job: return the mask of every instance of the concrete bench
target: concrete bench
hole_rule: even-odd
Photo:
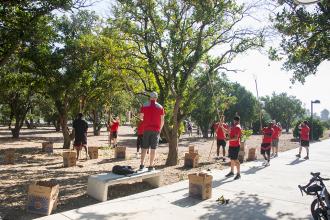
[[[155,187],[159,187],[160,185],[161,172],[157,170],[153,171],[143,170],[133,174],[125,176],[123,175],[118,175],[111,172],[109,173],[104,173],[90,176],[88,179],[87,194],[92,197],[100,201],[107,201],[108,187],[112,185],[126,183],[133,181],[140,181],[147,182],[153,186]]]

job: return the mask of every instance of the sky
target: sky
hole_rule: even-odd
[[[230,66],[236,69],[245,70],[235,73],[231,72],[227,74],[228,78],[233,82],[237,82],[256,95],[255,81],[254,76],[257,80],[259,96],[272,95],[273,91],[278,94],[285,92],[289,95],[294,96],[302,101],[303,105],[306,109],[310,110],[311,100],[320,100],[320,104],[313,104],[313,111],[319,115],[322,110],[326,109],[330,110],[330,62],[328,61],[323,62],[319,67],[316,75],[308,76],[304,84],[297,82],[293,85],[290,80],[292,74],[281,69],[282,63],[269,60],[267,54],[255,50],[239,56],[234,60]],[[96,13],[102,17],[109,17],[110,13],[111,3],[114,0],[99,0],[89,9],[96,11]]]

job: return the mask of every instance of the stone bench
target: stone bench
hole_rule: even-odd
[[[104,173],[96,175],[89,176],[88,180],[87,193],[90,196],[100,201],[107,201],[108,187],[112,185],[126,183],[134,181],[134,182],[141,181],[146,182],[155,187],[159,187],[160,185],[161,172],[157,170],[153,171],[143,170],[144,171],[139,171],[130,175],[124,176],[126,175],[118,175],[111,172],[109,173]]]

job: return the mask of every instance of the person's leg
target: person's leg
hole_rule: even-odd
[[[137,153],[139,153],[140,146],[141,142],[141,138],[140,135],[138,135],[137,140]]]
[[[309,159],[309,147],[307,146],[305,147],[306,151],[306,157],[303,159]]]
[[[143,133],[142,143],[141,156],[140,165],[140,169],[143,169],[144,168],[144,164],[146,153],[149,147],[149,134],[147,131]]]
[[[154,163],[156,151],[155,149],[151,149],[150,152],[150,162],[149,167],[154,167]]]
[[[237,171],[237,175],[240,175],[240,164],[239,160],[235,160],[235,163]]]
[[[233,159],[233,149],[229,147],[229,153],[228,153],[230,160],[230,165],[231,171],[226,175],[224,176],[226,177],[230,177],[234,175],[234,171],[235,161]]]
[[[226,143],[224,139],[222,143],[222,147],[223,157],[227,156],[226,155],[226,149],[225,151]]]
[[[87,145],[83,145],[84,149],[85,149],[86,159],[87,161],[88,157],[88,152]]]
[[[268,164],[270,161],[270,153],[271,149],[268,149],[267,151],[266,149],[267,159]]]
[[[218,139],[217,142],[217,150],[216,154],[217,152],[217,157],[219,157],[220,153],[220,144]]]
[[[300,144],[299,151],[299,152],[296,156],[300,158],[301,156],[302,146]]]

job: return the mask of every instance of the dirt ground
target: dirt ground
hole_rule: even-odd
[[[11,139],[8,129],[0,126],[0,219],[13,219],[17,220],[26,219],[32,219],[41,216],[28,213],[25,210],[27,195],[27,187],[32,181],[47,180],[55,180],[60,186],[59,202],[57,209],[52,212],[55,213],[73,209],[97,203],[99,202],[86,194],[87,188],[87,180],[89,175],[110,171],[114,165],[130,165],[137,169],[140,163],[135,154],[136,150],[136,138],[133,134],[133,128],[126,126],[121,126],[119,132],[119,146],[127,146],[127,160],[120,160],[114,159],[114,151],[108,148],[108,133],[103,129],[100,136],[92,136],[92,130],[88,135],[88,146],[96,146],[103,147],[99,152],[99,159],[91,160],[79,160],[76,167],[64,168],[62,156],[62,134],[49,127],[35,129],[33,130],[23,129],[20,139]],[[184,135],[180,138],[179,149],[179,162],[177,166],[166,167],[165,165],[168,149],[168,144],[161,144],[157,151],[156,169],[163,171],[162,185],[171,184],[186,179],[188,174],[207,169],[224,169],[227,165],[215,159],[215,153],[216,147],[214,143],[210,161],[208,158],[213,138],[204,139],[196,136],[196,131],[192,137]],[[113,199],[152,189],[152,186],[141,182],[136,183],[124,184],[110,187],[108,195],[108,199]],[[191,169],[183,168],[184,160],[184,155],[188,150],[190,144],[195,145],[200,155],[199,167]],[[283,134],[280,139],[279,151],[284,151],[298,147],[298,142],[292,141],[292,134]],[[4,149],[16,148],[16,165],[3,165],[3,159]],[[54,154],[46,154],[41,152],[41,143],[45,141],[54,141]],[[247,148],[260,146],[261,140],[261,135],[253,135],[247,142]],[[329,137],[329,131],[327,131],[324,137]],[[83,158],[86,155],[82,153]],[[258,152],[258,158],[261,158]]]

